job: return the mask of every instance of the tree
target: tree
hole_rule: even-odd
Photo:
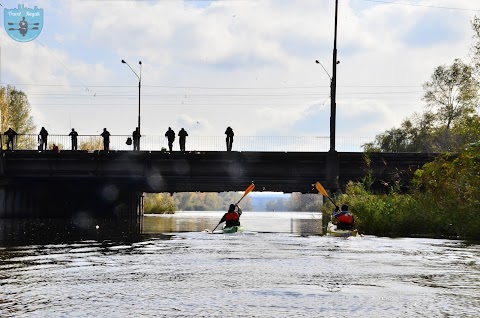
[[[447,131],[451,128],[452,123],[459,118],[466,115],[470,115],[474,113],[478,104],[478,95],[479,83],[474,77],[474,68],[464,63],[459,59],[455,59],[453,64],[450,66],[443,65],[436,68],[431,76],[431,80],[422,85],[425,91],[423,100],[427,102],[427,107],[434,111],[437,122],[445,126]]]
[[[374,142],[365,144],[363,145],[364,151],[369,152],[428,152],[432,151],[432,142],[431,133],[434,129],[433,125],[434,115],[430,112],[426,112],[421,115],[419,114],[415,114],[410,118],[404,120],[399,128],[393,128],[382,133],[376,136]]]
[[[99,137],[95,136],[91,136],[86,140],[80,143],[78,150],[98,150],[103,149],[103,140]]]
[[[18,133],[19,135],[17,139],[16,148],[21,149],[30,149],[34,148],[37,140],[31,136],[25,136],[29,134],[34,134],[36,127],[33,121],[33,117],[31,115],[31,107],[26,94],[12,86],[0,87],[0,108],[1,116],[0,125],[2,134],[10,127]]]
[[[166,193],[157,193],[155,194],[146,194],[144,198],[144,210],[146,214],[153,213],[174,213],[177,209],[173,198],[170,194]]]
[[[323,196],[318,194],[313,194],[309,193],[305,194],[299,193],[291,193],[290,199],[288,203],[288,207],[290,211],[302,211],[306,212],[321,211],[323,206]]]
[[[480,18],[479,18],[475,16],[473,20],[471,22],[472,28],[474,32],[473,38],[472,49],[473,57],[473,61],[478,74],[478,71],[480,67]]]

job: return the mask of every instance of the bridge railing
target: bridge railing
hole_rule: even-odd
[[[302,136],[234,136],[232,151],[278,152],[325,152],[329,150],[330,142],[330,137]],[[226,142],[225,137],[219,136],[188,136],[186,139],[186,151],[226,151]],[[359,152],[363,151],[362,145],[373,141],[373,137],[347,137],[337,136],[336,141],[336,150],[342,152]],[[168,150],[168,142],[166,137],[161,135],[145,135],[141,137],[140,146],[141,151],[155,151]],[[77,139],[78,141],[78,150],[103,150],[103,138],[98,135],[79,135]],[[15,150],[38,150],[38,135],[32,134],[17,135],[14,147]],[[48,135],[47,144],[48,149],[52,149],[54,143],[61,150],[72,150],[71,137],[67,135]],[[110,135],[110,150],[133,150],[133,145],[127,145],[126,142],[129,135]],[[3,149],[7,149],[7,136],[1,135]],[[173,151],[179,151],[180,149],[177,136],[173,145]]]

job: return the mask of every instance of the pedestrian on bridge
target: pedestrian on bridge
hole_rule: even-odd
[[[141,136],[140,132],[139,127],[136,127],[135,131],[132,133],[133,143],[133,150],[135,151],[139,151],[140,149],[140,138]]]
[[[178,134],[179,138],[180,149],[182,152],[186,152],[185,151],[186,136],[188,136],[188,133],[183,129],[185,128],[181,128],[181,129]]]
[[[233,140],[234,133],[232,128],[229,126],[228,126],[225,132],[226,136],[226,143],[227,151],[231,151],[232,150]]]
[[[71,131],[69,134],[70,137],[71,135],[71,139],[72,151],[73,151],[77,150],[78,146],[77,141],[78,134],[73,127]]]
[[[173,143],[175,139],[175,133],[170,126],[165,134],[166,138],[167,136],[168,141],[169,151],[172,152],[173,147]]]
[[[40,132],[39,135],[39,149],[40,151],[47,150],[47,141],[48,135],[49,135],[47,130],[43,127],[42,127]]]
[[[14,145],[17,134],[18,136],[17,132],[10,127],[4,134],[6,137],[7,135],[7,150],[14,150]]]
[[[110,134],[106,128],[104,128],[102,133],[101,135],[103,138],[104,151],[108,152],[109,151],[110,135]]]

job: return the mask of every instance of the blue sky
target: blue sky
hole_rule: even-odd
[[[268,0],[201,1],[144,1],[45,0],[41,1],[0,1],[4,8],[15,8],[19,3],[44,8],[44,27],[37,39],[27,43],[14,42],[4,30],[0,33],[2,85],[13,84],[29,96],[36,125],[46,127],[51,134],[67,134],[72,126],[81,134],[98,134],[106,126],[112,134],[130,134],[136,126],[138,113],[138,78],[121,60],[125,59],[135,71],[139,72],[138,61],[142,60],[142,135],[162,135],[170,125],[176,132],[183,126],[191,135],[206,136],[223,135],[226,126],[233,126],[237,136],[328,136],[330,111],[329,78],[315,60],[320,60],[331,76],[332,65],[334,0],[302,0],[290,1]],[[337,136],[372,136],[401,124],[403,119],[423,110],[422,83],[428,80],[436,66],[451,63],[456,57],[468,61],[472,34],[470,22],[480,8],[476,1],[464,0],[385,1],[390,3],[362,0],[341,0],[339,5],[337,89]]]

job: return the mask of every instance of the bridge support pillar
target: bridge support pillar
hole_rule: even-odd
[[[333,193],[337,192],[340,188],[339,183],[339,156],[337,151],[329,151],[327,157],[327,165],[326,174],[327,184],[327,188]]]
[[[119,188],[113,185],[83,184],[74,185],[70,184],[11,184],[1,177],[0,192],[0,218],[74,218],[80,215],[84,218],[111,219],[117,222],[135,223],[141,228],[143,213],[143,193],[134,190],[127,187]]]

